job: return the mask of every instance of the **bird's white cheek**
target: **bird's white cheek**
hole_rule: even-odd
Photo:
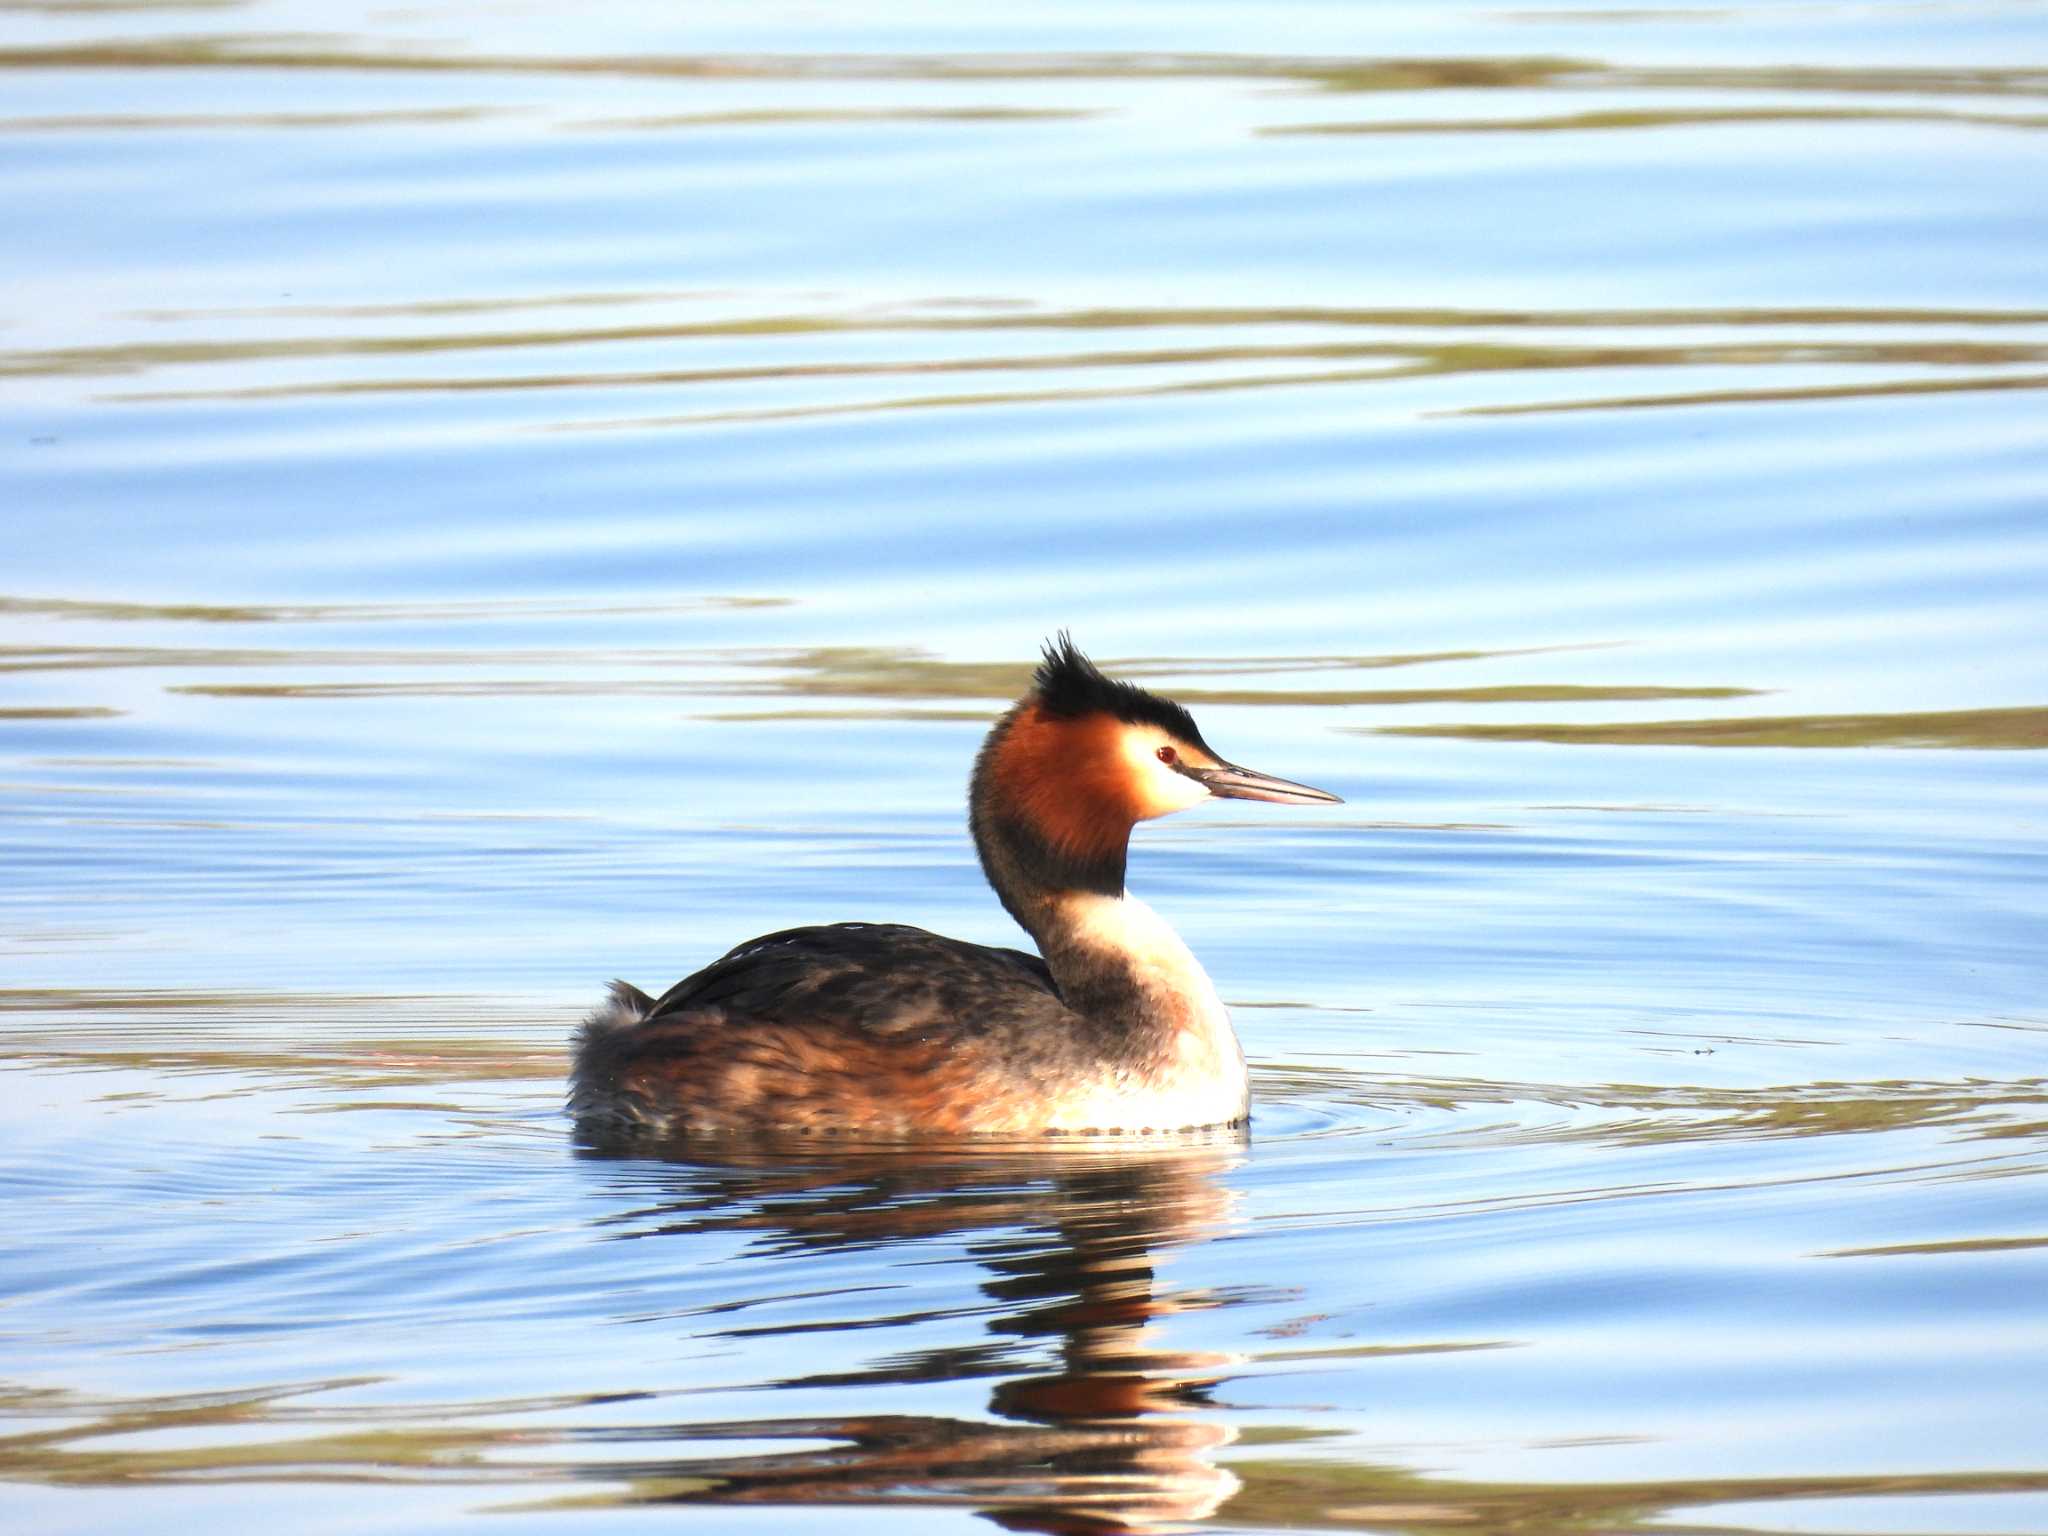
[[[1210,790],[1199,781],[1161,765],[1148,779],[1146,816],[1155,817],[1186,809],[1210,797]]]
[[[1208,786],[1158,759],[1157,752],[1170,744],[1161,733],[1133,729],[1126,733],[1119,742],[1128,781],[1135,789],[1134,798],[1139,819],[1150,819],[1186,809],[1210,797]]]

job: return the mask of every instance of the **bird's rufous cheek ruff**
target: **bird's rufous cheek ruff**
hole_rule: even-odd
[[[1032,702],[1018,711],[1000,742],[991,768],[994,786],[1005,809],[1060,851],[1080,857],[1119,856],[1135,823],[1149,814],[1119,746],[1125,725],[1109,715],[1059,718]]]

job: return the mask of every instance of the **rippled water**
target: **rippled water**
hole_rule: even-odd
[[[317,0],[21,0],[0,24],[0,1022],[9,1110],[0,1137],[0,1508],[10,1529],[451,1527],[487,1515],[555,1529],[641,1528],[646,1504],[703,1529],[846,1529],[1684,1531],[2009,1536],[2048,1530],[2048,806],[2047,15],[2030,3],[1519,9],[1425,5],[349,6]],[[1253,1059],[1258,1110],[1248,1141],[1021,1149],[708,1147],[692,1162],[579,1155],[559,1111],[567,1031],[612,974],[660,987],[742,937],[791,923],[882,916],[1010,944],[960,825],[967,762],[1044,635],[1065,625],[1099,658],[1186,701],[1227,754],[1346,795],[1328,811],[1216,806],[1139,832],[1131,877],[1217,977]]]

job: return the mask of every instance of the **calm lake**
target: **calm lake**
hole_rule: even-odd
[[[2022,1536],[2048,1531],[2048,16],[2042,3],[1356,4],[365,4],[358,0],[3,0],[0,66],[0,1526],[23,1533],[170,1529],[878,1532],[1169,1530]],[[561,1110],[569,1033],[615,975],[658,990],[750,935],[806,922],[880,918],[1016,944],[966,840],[964,782],[980,736],[1063,626],[1107,668],[1181,699],[1228,757],[1343,794],[1341,807],[1208,806],[1137,833],[1130,885],[1180,929],[1231,1005],[1255,1075],[1250,1137],[1061,1147],[716,1146],[666,1161],[579,1150]]]

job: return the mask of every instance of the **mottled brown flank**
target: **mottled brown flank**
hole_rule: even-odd
[[[1003,804],[1061,852],[1085,858],[1101,857],[1121,851],[1143,811],[1118,745],[1126,726],[1110,715],[1094,714],[1071,719],[1054,716],[1035,703],[1020,710],[1003,737],[992,767],[996,791]]]
[[[814,1134],[961,1135],[1007,1117],[976,1090],[983,1076],[966,1056],[937,1041],[886,1041],[821,1020],[754,1021],[737,1031],[721,1015],[684,1015],[657,1025],[642,1036],[640,1057],[621,1076],[623,1092],[652,1106],[685,1106],[690,1129],[720,1131],[766,1126]]]

